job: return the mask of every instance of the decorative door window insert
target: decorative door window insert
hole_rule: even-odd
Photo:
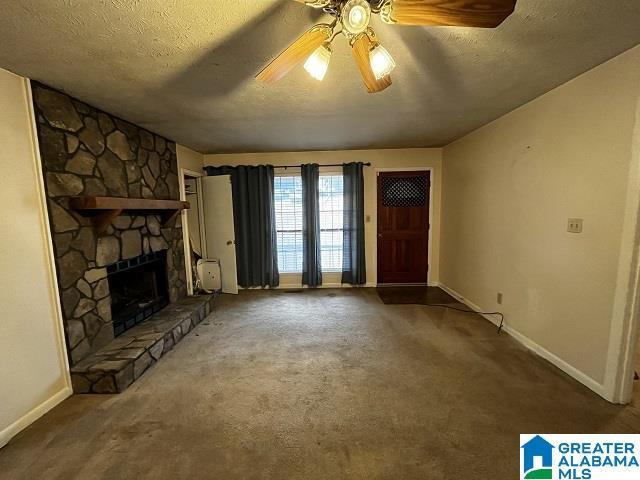
[[[423,206],[427,203],[428,189],[428,181],[426,176],[413,176],[409,177],[383,177],[381,182],[382,190],[382,199],[384,207],[418,207]]]

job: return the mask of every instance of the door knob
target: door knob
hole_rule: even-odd
[[[230,240],[225,243],[228,245],[232,245],[233,243],[234,242]]]

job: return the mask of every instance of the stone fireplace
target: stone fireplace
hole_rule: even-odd
[[[33,81],[32,86],[41,156],[61,301],[70,363],[72,367],[114,341],[115,337],[144,320],[170,303],[175,303],[187,297],[182,228],[179,216],[164,224],[161,215],[124,212],[114,219],[103,234],[98,234],[91,219],[72,209],[70,199],[81,196],[114,197],[166,200],[179,200],[178,171],[175,143]]]

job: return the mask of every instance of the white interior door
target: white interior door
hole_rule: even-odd
[[[202,179],[203,206],[206,243],[206,259],[219,259],[221,270],[222,293],[238,294],[236,255],[231,179],[229,175],[204,177]]]

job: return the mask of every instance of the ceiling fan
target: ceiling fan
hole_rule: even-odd
[[[322,80],[326,74],[332,53],[331,42],[342,33],[348,40],[368,93],[374,93],[382,91],[391,85],[391,72],[396,66],[392,56],[379,42],[370,22],[373,14],[378,14],[385,23],[403,25],[456,26],[495,28],[514,12],[517,0],[294,0],[314,8],[321,9],[335,18],[331,23],[315,25],[285,50],[261,71],[255,78],[267,83],[273,83],[281,79],[300,63],[305,62],[304,67],[310,75],[318,80]]]

